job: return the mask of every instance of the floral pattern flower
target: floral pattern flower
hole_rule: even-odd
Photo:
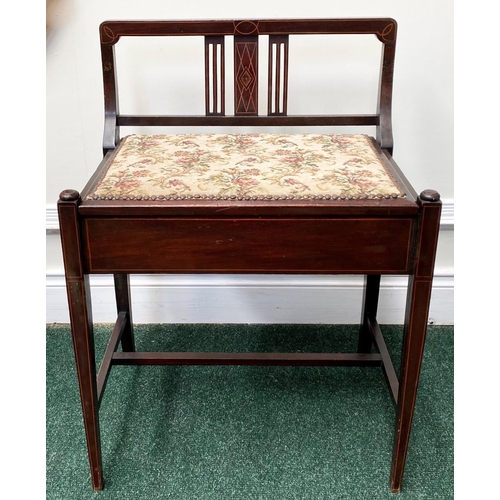
[[[183,199],[236,199],[240,200],[299,199],[363,199],[395,197],[405,197],[404,193],[389,173],[373,139],[367,135],[329,134],[181,134],[177,135],[131,135],[124,138],[118,146],[107,170],[87,199],[156,199],[160,200]]]

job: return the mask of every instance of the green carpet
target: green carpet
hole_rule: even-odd
[[[70,333],[67,325],[47,326],[46,498],[50,500],[95,499],[178,499],[313,500],[332,499],[453,499],[453,327],[429,327],[415,415],[402,492],[398,495],[390,494],[389,483],[394,423],[394,408],[380,368],[189,366],[113,367],[100,412],[105,489],[101,492],[92,492]],[[358,326],[265,325],[139,325],[135,327],[137,350],[172,350],[329,352],[356,351]],[[401,337],[401,327],[381,326],[397,369]],[[100,361],[112,327],[98,324],[95,331],[97,355]]]

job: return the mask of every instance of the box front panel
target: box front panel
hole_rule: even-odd
[[[300,218],[240,218],[234,219],[226,218],[87,218],[84,225],[84,238],[87,273],[125,272],[130,273],[197,273],[359,273],[406,273],[409,267],[409,252],[412,229],[412,218],[335,219],[325,218],[310,219]]]

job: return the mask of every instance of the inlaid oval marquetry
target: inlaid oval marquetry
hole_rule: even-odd
[[[103,26],[101,32],[101,42],[103,43],[107,43],[112,44],[116,42],[118,38],[118,36],[114,33],[112,29],[107,26]]]
[[[396,27],[395,23],[391,22],[391,23],[387,24],[382,31],[377,33],[378,37],[383,41],[394,41],[395,39],[396,31]]]
[[[242,21],[236,24],[235,25],[235,32],[242,35],[248,35],[256,33],[258,33],[258,23],[257,23],[250,21]]]

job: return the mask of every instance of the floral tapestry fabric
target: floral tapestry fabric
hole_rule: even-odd
[[[405,196],[387,170],[372,138],[366,135],[316,134],[184,134],[180,135],[131,135],[124,138],[116,149],[107,171],[86,199],[147,200],[212,199],[220,200],[353,199],[397,198]]]

